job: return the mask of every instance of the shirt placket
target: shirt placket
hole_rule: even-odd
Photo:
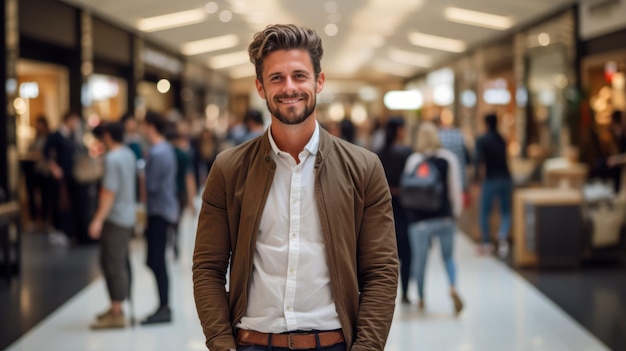
[[[289,248],[286,286],[285,291],[284,308],[287,327],[288,330],[298,330],[297,321],[294,311],[297,283],[296,285],[297,269],[299,256],[301,213],[301,206],[302,168],[302,161],[299,165],[291,167],[291,181],[289,195]]]

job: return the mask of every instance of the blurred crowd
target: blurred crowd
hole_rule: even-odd
[[[101,261],[111,300],[111,307],[98,317],[92,328],[124,327],[126,322],[121,310],[121,303],[129,296],[130,274],[127,257],[129,239],[138,234],[143,235],[147,243],[147,263],[155,275],[160,303],[154,314],[144,319],[142,323],[162,323],[171,321],[165,253],[167,248],[173,249],[174,258],[178,258],[178,229],[183,211],[195,212],[194,199],[203,188],[205,180],[219,152],[263,135],[268,124],[259,110],[250,109],[224,133],[193,123],[175,114],[163,115],[149,111],[141,119],[127,113],[116,122],[103,123],[88,131],[79,113],[67,113],[57,131],[50,131],[45,116],[38,117],[36,124],[36,136],[29,150],[30,167],[25,172],[32,229],[47,233],[51,243],[60,246],[77,245],[97,240],[101,241]],[[505,142],[497,130],[497,116],[489,115],[484,118],[486,133],[470,144],[448,117],[408,124],[403,116],[391,116],[373,121],[368,128],[358,127],[348,118],[337,122],[320,123],[332,135],[371,150],[378,155],[385,170],[392,198],[401,268],[402,301],[410,304],[408,289],[410,279],[417,282],[420,309],[425,307],[424,279],[428,254],[433,242],[438,240],[449,281],[449,292],[457,315],[463,308],[463,302],[456,288],[456,269],[453,249],[458,217],[471,204],[470,188],[480,186],[479,220],[483,238],[478,254],[490,254],[496,246],[500,257],[508,256],[512,183],[507,163]],[[438,208],[426,211],[406,208],[401,200],[403,190],[402,178],[417,171],[423,160],[429,160],[443,180],[443,200]],[[499,203],[501,219],[496,242],[491,243],[488,220],[494,202]],[[91,145],[85,146],[85,133],[93,136]],[[103,239],[116,233],[120,239]],[[131,173],[118,170],[131,168]],[[109,252],[124,252],[116,256]]]

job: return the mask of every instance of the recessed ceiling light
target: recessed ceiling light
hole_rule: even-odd
[[[237,45],[239,41],[238,37],[234,34],[230,34],[222,36],[199,40],[185,43],[181,47],[181,52],[185,55],[194,55],[226,49],[231,48]]]
[[[332,37],[333,36],[337,35],[338,31],[338,27],[337,25],[333,23],[330,23],[325,26],[324,30],[327,35]]]
[[[216,13],[218,9],[218,4],[212,0],[205,5],[205,11],[210,14]]]
[[[454,22],[498,30],[506,30],[512,27],[514,23],[512,18],[505,16],[482,12],[458,8],[456,7],[449,7],[444,10],[444,15],[447,20]]]
[[[173,28],[199,23],[205,20],[207,15],[204,9],[196,9],[192,10],[182,11],[163,15],[140,19],[137,23],[137,28],[142,31],[147,32],[151,32]]]
[[[224,22],[225,23],[230,22],[233,16],[231,11],[225,10],[221,12],[220,11],[219,17],[220,21]]]
[[[466,51],[466,45],[463,41],[455,39],[444,37],[421,33],[417,32],[409,33],[409,40],[413,45],[428,48],[451,52],[460,53]]]

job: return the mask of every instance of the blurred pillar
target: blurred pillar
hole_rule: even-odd
[[[142,56],[144,46],[143,44],[143,40],[135,36],[133,36],[131,40],[131,66],[132,70],[131,75],[128,80],[127,99],[127,111],[134,115],[137,107],[138,92],[137,91],[139,83],[143,80],[144,74],[144,62]]]
[[[144,80],[145,74],[145,62],[143,56],[145,48],[145,43],[143,39],[135,36],[132,41],[132,46],[133,44],[131,61],[133,72],[133,83],[132,92],[133,96],[131,101],[130,93],[131,89],[131,84],[129,84],[129,100],[128,98],[129,107],[129,111],[133,111],[137,114],[137,107],[143,106],[138,91],[139,83]],[[141,112],[145,114],[145,111]]]
[[[70,109],[76,111],[80,111],[85,118],[86,116],[86,101],[83,101],[83,92],[87,91],[89,78],[93,73],[94,69],[93,58],[93,29],[91,13],[82,9],[78,14],[77,34],[79,46],[78,53],[72,60],[70,67]]]
[[[0,118],[0,202],[17,199],[17,178],[19,171],[16,142],[16,115],[13,101],[15,100],[17,91],[16,68],[19,45],[18,18],[18,0],[0,0],[0,18],[2,18],[2,25],[0,25],[0,36],[2,40],[0,56],[0,81],[1,85],[0,104],[3,108]]]

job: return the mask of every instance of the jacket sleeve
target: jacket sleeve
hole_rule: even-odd
[[[359,282],[361,293],[356,329],[356,337],[350,351],[371,350],[383,350],[387,339],[394,313],[398,282],[398,259],[391,199],[382,164],[378,162],[371,168],[369,178],[366,182],[364,210],[357,247],[358,268]]]
[[[210,171],[202,197],[202,204],[199,216],[192,268],[196,308],[206,339],[206,345],[212,351],[224,351],[236,348],[230,317],[228,298],[225,286],[227,270],[231,251],[227,210],[227,196],[224,176],[220,165],[217,161]]]

